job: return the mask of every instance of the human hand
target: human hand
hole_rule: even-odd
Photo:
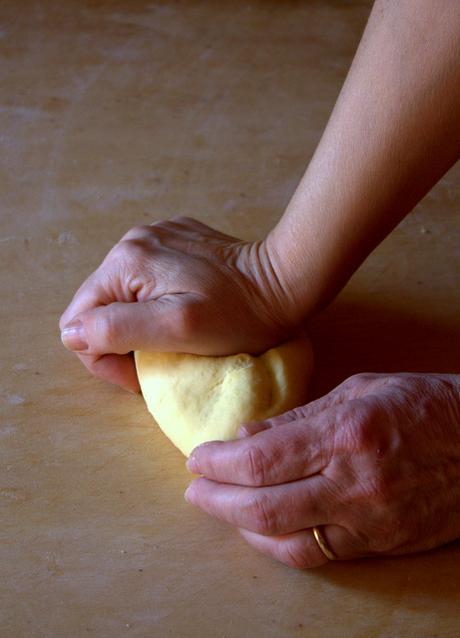
[[[236,526],[247,541],[257,549],[288,565],[299,568],[316,567],[328,561],[312,535],[312,527],[321,526],[327,544],[339,560],[366,556],[399,554],[426,550],[460,537],[460,377],[452,375],[394,374],[360,374],[350,378],[323,398],[264,422],[243,425],[239,441],[203,443],[193,451],[188,462],[189,470],[203,477],[193,480],[186,493],[186,499],[211,515]]]
[[[87,368],[96,376],[136,391],[139,387],[131,351],[139,349],[217,355],[226,355],[241,352],[259,353],[288,337],[293,327],[289,294],[276,275],[276,268],[264,242],[245,242],[221,233],[193,219],[178,217],[171,220],[131,229],[109,253],[101,265],[80,287],[59,321],[64,344],[76,353]]]

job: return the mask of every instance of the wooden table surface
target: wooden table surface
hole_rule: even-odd
[[[459,543],[411,557],[336,563],[311,572],[296,572],[256,553],[231,529],[186,504],[182,496],[189,480],[182,456],[155,427],[141,399],[93,379],[61,345],[56,322],[77,287],[129,227],[180,213],[194,216],[222,230],[247,238],[261,237],[279,218],[315,147],[341,85],[369,11],[369,3],[324,1],[101,1],[3,0],[0,6],[0,147],[1,373],[0,388],[0,634],[2,638],[157,636],[226,638],[304,636],[331,638],[458,637],[459,633]],[[335,303],[311,327],[318,361],[313,394],[321,394],[354,371],[460,371],[459,317],[460,313],[460,170],[455,167],[364,264]]]

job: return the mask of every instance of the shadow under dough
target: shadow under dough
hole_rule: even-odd
[[[429,307],[424,315],[419,312],[410,313],[387,305],[367,302],[357,299],[352,301],[339,299],[312,321],[308,328],[315,354],[315,372],[311,389],[311,400],[325,394],[351,375],[361,372],[389,373],[394,372],[432,372],[447,373],[460,372],[460,343],[458,323],[429,315]]]

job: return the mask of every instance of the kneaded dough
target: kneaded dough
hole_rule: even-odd
[[[307,399],[307,389],[313,366],[313,355],[309,341],[303,336],[271,349],[259,356],[244,354],[220,357],[215,357],[186,354],[137,351],[134,358],[143,395],[149,410],[162,430],[187,457],[196,445],[211,440],[227,440],[235,438],[240,425],[246,422],[266,419],[303,404]]]

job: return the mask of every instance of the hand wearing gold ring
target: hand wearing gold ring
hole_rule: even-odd
[[[257,549],[291,566],[302,568],[315,567],[334,559],[342,560],[365,556],[407,553],[430,548],[460,537],[460,457],[460,377],[452,375],[397,374],[393,375],[363,374],[352,377],[321,399],[264,422],[244,425],[238,441],[204,443],[193,451],[188,463],[189,470],[202,476],[193,481],[186,493],[187,500],[212,515],[237,527],[244,538]]]

